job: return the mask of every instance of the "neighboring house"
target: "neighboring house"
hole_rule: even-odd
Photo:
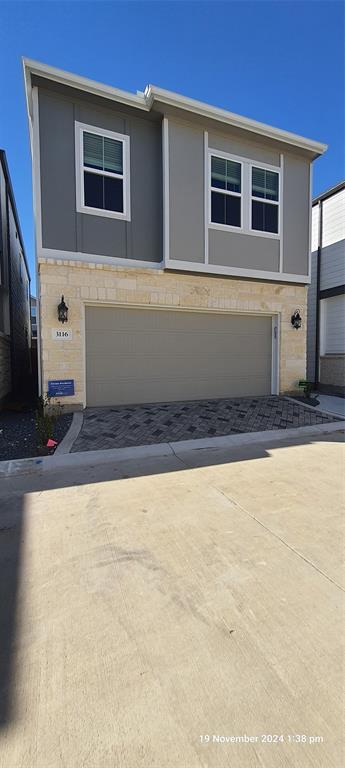
[[[33,394],[37,394],[38,384],[38,370],[37,347],[37,300],[35,296],[31,295],[30,297],[31,317],[31,356],[32,378],[32,386]]]
[[[67,380],[64,403],[73,407],[255,395],[296,391],[299,379],[306,376],[306,308],[310,266],[311,164],[327,146],[152,86],[135,95],[25,59],[24,66],[32,151],[38,280],[38,324],[39,362],[42,392],[49,390],[51,380]],[[68,322],[59,324],[57,311],[62,295],[68,308]],[[291,319],[297,309],[302,319],[301,329],[294,328]]]
[[[308,294],[308,311],[307,376],[322,391],[345,393],[345,180],[313,200],[312,209],[312,279]]]
[[[37,338],[37,302],[36,297],[35,297],[31,295],[30,297],[31,319],[31,336],[32,340],[38,339]]]
[[[6,158],[5,152],[0,149],[0,403],[8,394],[20,395],[27,391],[31,371],[30,356],[31,335],[30,324],[30,278],[21,230]]]

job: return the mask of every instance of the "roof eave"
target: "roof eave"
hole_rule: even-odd
[[[98,82],[36,61],[23,57],[23,64],[26,82],[31,81],[31,76],[34,75],[51,80],[70,87],[88,92],[98,96],[102,96],[115,101],[147,111],[149,111],[144,95],[130,93]]]
[[[236,114],[181,95],[170,92],[153,85],[149,85],[145,90],[145,98],[150,101],[151,105],[155,102],[164,104],[186,110],[223,123],[268,137],[268,138],[295,146],[312,153],[313,159],[322,155],[327,149],[329,145],[286,131]]]
[[[60,69],[23,57],[23,64],[29,117],[32,117],[31,75],[50,79],[56,82],[77,89],[149,112],[152,108],[155,102],[173,106],[234,127],[264,136],[273,140],[288,144],[299,148],[310,153],[313,159],[317,158],[327,150],[327,145],[268,125],[207,104],[166,90],[153,85],[147,85],[144,92],[139,91],[135,94],[102,84],[84,77],[75,75]]]
[[[322,193],[314,197],[312,201],[312,205],[314,206],[323,201],[333,196],[341,191],[345,189],[345,180],[344,180],[327,189]]]

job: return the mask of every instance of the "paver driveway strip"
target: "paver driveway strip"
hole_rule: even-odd
[[[291,428],[325,423],[337,420],[331,416],[320,413],[283,397],[240,398],[161,404],[157,404],[103,408],[87,408],[84,412],[84,420],[82,428],[72,448],[72,452],[107,449],[219,436],[266,430]]]
[[[3,767],[62,768],[294,768],[339,768],[344,764],[341,748],[343,697],[341,672],[344,606],[340,570],[343,551],[341,519],[344,448],[339,433],[304,445],[302,439],[263,447],[251,445],[235,451],[205,451],[138,462],[85,468],[79,472],[12,478],[1,483],[0,585],[3,611],[16,594],[17,615],[4,666],[10,696],[2,715],[1,758]],[[258,736],[257,742],[213,742],[213,736]],[[262,743],[261,734],[284,735],[284,742]],[[307,738],[299,743],[288,742],[296,734]],[[211,742],[200,742],[201,735],[211,735]]]

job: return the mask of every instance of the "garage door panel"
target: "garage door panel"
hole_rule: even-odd
[[[144,328],[137,331],[92,331],[88,332],[89,349],[97,350],[101,355],[108,354],[111,349],[117,354],[137,355],[154,353],[164,355],[174,355],[178,353],[189,355],[192,349],[194,353],[203,354],[207,350],[208,354],[212,351],[216,354],[223,354],[224,356],[241,354],[241,350],[252,348],[252,354],[258,347],[260,355],[267,333],[267,328],[263,334],[253,329],[253,333],[244,332],[236,334],[229,333],[229,327],[227,331],[197,332],[192,332],[186,329],[178,333],[171,331],[158,330],[153,332]]]
[[[270,393],[271,379],[271,318],[262,316],[238,315],[167,310],[159,310],[86,307],[86,357],[87,405],[103,405],[196,399],[250,395],[264,395]]]
[[[217,376],[228,377],[230,368],[231,376],[235,376],[239,367],[242,376],[251,376],[254,364],[256,375],[270,375],[270,363],[258,353],[252,355],[250,359],[243,353],[235,356],[232,361],[216,354],[203,353],[193,357],[189,354],[162,355],[153,354],[147,355],[140,353],[134,356],[130,354],[120,354],[115,357],[108,354],[106,358],[102,360],[102,354],[89,355],[90,372],[93,370],[93,377],[97,376],[96,370],[101,370],[101,377],[105,376],[111,379],[115,373],[117,379],[134,377],[138,378],[138,372],[143,376],[158,377],[165,381],[170,377],[176,378],[176,373],[183,371],[183,376],[209,376],[211,371],[212,377]]]
[[[228,332],[230,316],[232,323],[232,327],[235,333],[240,333],[243,326],[243,318],[250,318],[250,315],[240,315],[227,313],[190,311],[181,309],[176,310],[158,309],[147,309],[103,307],[89,306],[86,313],[86,330],[100,330],[104,331],[115,330],[128,331],[132,330],[136,332],[144,328],[148,330],[171,330],[184,332],[188,329],[197,332],[207,332],[213,329]],[[138,321],[138,316],[142,314],[142,320]]]
[[[195,378],[187,380],[183,379],[178,382],[169,380],[163,383],[157,379],[149,379],[145,378],[134,383],[132,379],[119,381],[116,387],[116,398],[114,402],[114,389],[111,383],[103,380],[98,382],[94,381],[88,390],[89,405],[110,405],[115,404],[119,405],[140,403],[171,402],[180,400],[209,399],[214,397],[214,379],[195,381]],[[248,379],[236,377],[219,382],[216,398],[255,396],[267,395],[267,377],[257,377],[254,389],[252,376]],[[176,392],[181,392],[179,397]],[[180,388],[177,390],[177,382]]]

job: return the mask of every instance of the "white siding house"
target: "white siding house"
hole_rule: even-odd
[[[313,200],[312,219],[312,273],[308,299],[308,334],[307,373],[308,379],[318,384],[320,389],[326,389],[343,393],[345,389],[345,181]]]

